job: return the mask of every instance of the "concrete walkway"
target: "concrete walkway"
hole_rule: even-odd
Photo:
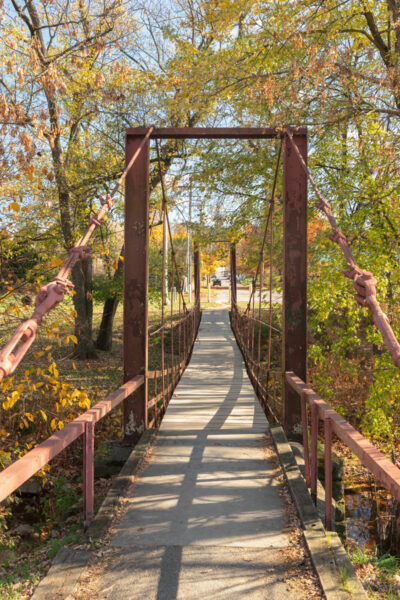
[[[289,600],[294,597],[285,584],[284,562],[280,558],[280,550],[288,545],[281,501],[273,484],[271,467],[265,459],[264,450],[268,424],[255,396],[230,327],[227,310],[204,311],[192,359],[168,407],[151,460],[131,489],[127,509],[118,525],[113,529],[112,548],[105,571],[99,575],[96,597],[100,599],[178,600],[248,600]]]

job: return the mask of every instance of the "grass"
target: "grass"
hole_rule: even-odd
[[[356,569],[358,577],[362,580],[370,598],[374,600],[400,600],[400,561],[398,557],[388,554],[378,557],[375,553],[355,545],[348,549],[349,558]]]

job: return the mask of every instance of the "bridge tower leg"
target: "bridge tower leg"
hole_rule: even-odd
[[[148,363],[148,274],[149,216],[149,142],[148,140],[127,175],[125,186],[125,241],[124,268],[123,349],[124,382],[140,374],[146,376]],[[147,427],[147,380],[146,383],[124,401],[123,412],[123,444],[135,444]],[[126,166],[143,140],[142,136],[128,135],[126,141]]]
[[[231,285],[231,306],[235,308],[237,301],[237,289],[236,274],[237,276],[236,267],[236,243],[232,243],[230,249],[230,263]]]
[[[307,177],[289,140],[286,137],[284,147],[284,276],[283,297],[283,365],[284,371],[293,371],[306,382],[307,374]],[[284,381],[283,426],[288,439],[301,441],[301,406],[299,397]],[[306,162],[307,162],[307,135],[293,133],[293,138]]]
[[[200,308],[200,254],[198,248],[196,248],[194,252],[194,272],[195,294],[195,305],[199,306]]]

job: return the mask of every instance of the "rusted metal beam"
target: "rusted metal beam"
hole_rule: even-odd
[[[137,375],[146,375],[148,363],[148,307],[147,303],[148,293],[149,195],[149,140],[143,147],[140,154],[126,176],[125,195],[125,250],[124,273],[123,342],[124,382]],[[147,383],[143,386],[131,397],[124,400],[123,421],[123,440],[125,444],[135,444],[147,427]],[[143,136],[132,136],[128,135],[126,141],[126,164],[128,164],[139,146],[143,143]]]
[[[287,136],[284,147],[284,275],[283,298],[283,365],[285,371],[293,371],[306,382],[307,374],[307,177],[299,160]],[[288,439],[300,441],[302,432],[300,399],[285,381],[284,388],[284,399],[283,426]],[[305,162],[307,161],[307,139],[306,134],[294,133],[293,138]]]
[[[241,127],[225,128],[180,127],[176,128],[155,128],[152,132],[151,137],[161,139],[183,139],[187,138],[196,139],[271,139],[278,137],[282,137],[284,133],[281,128],[245,128]],[[143,137],[147,132],[149,128],[140,127],[136,128],[130,128],[126,130],[127,136],[134,136]],[[295,135],[306,135],[306,129],[302,128],[291,128],[290,131]]]

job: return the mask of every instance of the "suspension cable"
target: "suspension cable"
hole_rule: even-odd
[[[167,206],[167,201],[165,189],[164,178],[162,172],[160,154],[158,141],[156,138],[156,145],[158,168],[161,186],[162,196],[163,202],[163,206],[165,206],[165,214],[171,248],[171,254],[177,276],[180,282],[181,278],[179,269],[176,260],[176,256],[173,242],[172,235],[168,213]],[[181,287],[179,285],[179,293],[181,294],[183,307],[184,311],[187,312],[187,308]]]
[[[273,218],[274,202],[272,202],[271,222],[270,231],[270,242],[269,265],[269,327],[268,344],[267,367],[267,377],[266,388],[268,393],[268,390],[270,375],[272,343],[272,328],[273,330],[272,321],[273,312],[272,309],[272,294],[273,274],[272,270],[273,260],[273,247],[274,237]]]
[[[69,292],[74,286],[68,278],[77,261],[89,257],[89,249],[86,245],[94,231],[103,224],[105,215],[114,205],[113,196],[117,193],[134,163],[153,132],[155,126],[151,126],[110,193],[104,197],[100,196],[102,207],[96,215],[92,216],[87,230],[70,250],[68,258],[54,279],[40,289],[37,294],[34,311],[31,317],[19,326],[8,343],[4,347],[0,353],[0,381],[5,377],[13,373],[34,341],[37,329],[44,316],[64,299],[65,294]]]
[[[259,262],[258,263],[256,273],[253,282],[257,280],[259,273],[262,258],[263,258],[268,229],[269,223],[271,219],[272,214],[274,205],[274,200],[276,189],[282,150],[282,139],[280,142],[274,176],[273,184],[270,198],[269,209],[266,222],[260,254]],[[253,284],[251,293],[248,304],[245,310],[245,315],[250,309],[251,303],[253,295],[255,291],[255,285]]]
[[[388,318],[381,308],[376,296],[376,285],[377,281],[371,272],[365,271],[360,268],[357,263],[348,244],[346,237],[340,229],[332,212],[331,206],[321,193],[312,176],[294,139],[290,130],[286,127],[286,134],[294,150],[307,177],[311,183],[318,199],[314,204],[316,208],[322,211],[326,216],[334,233],[328,236],[331,240],[339,245],[347,261],[349,271],[343,271],[344,275],[353,281],[353,284],[356,291],[355,299],[361,306],[369,308],[372,314],[374,323],[380,332],[392,358],[394,364],[400,369],[400,345],[389,322]]]

